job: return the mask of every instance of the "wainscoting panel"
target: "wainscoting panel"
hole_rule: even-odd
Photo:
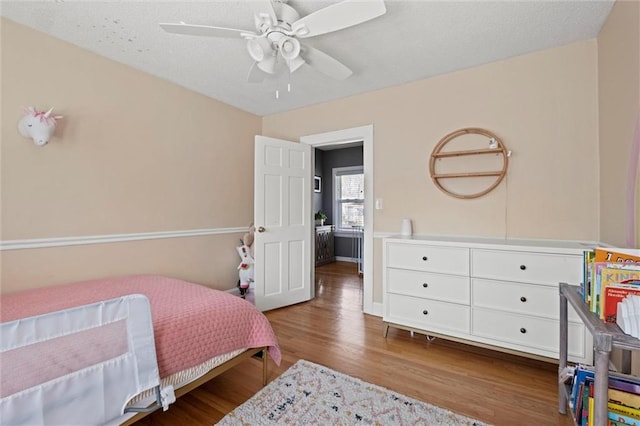
[[[7,293],[22,290],[110,276],[149,274],[163,275],[188,280],[221,290],[228,290],[237,286],[237,267],[240,262],[236,249],[246,227],[193,232],[189,233],[184,231],[169,233],[135,234],[67,239],[4,241],[0,252],[1,272],[1,293]]]

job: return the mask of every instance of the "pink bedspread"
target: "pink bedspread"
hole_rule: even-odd
[[[196,366],[215,356],[239,349],[267,346],[274,362],[279,365],[281,360],[281,353],[274,333],[266,317],[252,304],[236,296],[199,285],[166,277],[145,275],[94,280],[19,292],[0,296],[0,323],[113,298],[129,294],[144,294],[150,300],[160,377],[163,378],[182,370]]]

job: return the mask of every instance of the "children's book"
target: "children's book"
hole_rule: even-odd
[[[578,401],[582,396],[582,392],[579,391],[579,386],[585,383],[588,377],[589,378],[593,379],[594,375],[595,375],[593,367],[580,364],[576,366],[574,376],[572,390],[571,394],[570,401],[573,401],[574,406],[576,406]]]
[[[585,385],[584,382],[579,385],[578,389],[577,400],[575,401],[572,413],[576,424],[581,424],[583,405],[583,394]]]
[[[622,301],[626,297],[630,295],[640,295],[640,281],[635,284],[631,284],[627,281],[620,284],[613,284],[608,286],[605,290],[604,300],[605,304],[604,311],[604,321],[611,323],[617,323],[617,310],[618,303]]]
[[[615,403],[624,405],[628,407],[640,410],[640,395],[635,393],[627,392],[615,389],[609,388],[608,391],[608,397],[609,401]]]
[[[600,293],[596,275],[596,264],[613,263],[640,263],[640,249],[622,248],[608,248],[598,247],[593,250],[593,255],[589,256],[585,255],[585,260],[590,262],[587,268],[590,272],[587,271],[587,275],[590,275],[590,287],[584,297],[589,307],[591,312],[599,313],[598,297]]]
[[[589,389],[587,407],[587,417],[584,425],[594,426],[595,422],[594,423],[595,411],[595,401],[594,386],[592,381],[588,387]]]
[[[609,401],[608,406],[609,411],[612,411],[619,414],[623,414],[630,417],[635,419],[640,420],[640,409],[629,407],[624,405]]]
[[[594,262],[615,262],[613,263],[623,262],[640,263],[640,249],[622,248],[596,248],[594,251]]]
[[[610,424],[619,425],[625,425],[640,426],[640,419],[634,417],[617,411],[610,409],[608,413],[608,417]]]
[[[589,250],[583,251],[583,279],[581,285],[581,289],[584,302],[588,305],[590,305],[591,287],[591,279],[592,281],[591,272],[592,272],[591,265],[594,261],[595,255],[595,251]]]
[[[598,313],[601,319],[605,320],[605,300],[606,302],[605,292],[607,287],[613,284],[619,284],[625,281],[636,280],[640,280],[640,264],[630,263],[605,263],[603,267],[597,268],[598,273],[597,282],[599,282],[598,301],[599,305],[596,312]],[[597,265],[601,265],[599,262]]]
[[[573,401],[573,405],[578,413],[577,406],[582,396],[584,389],[581,392],[580,386],[594,381],[595,373],[594,366],[578,364],[575,369],[570,400]],[[610,390],[616,390],[631,394],[640,398],[640,378],[626,374],[610,371],[609,374],[609,381],[608,386]]]

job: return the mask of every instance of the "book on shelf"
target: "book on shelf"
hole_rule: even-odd
[[[605,304],[604,311],[604,321],[611,323],[616,323],[617,321],[618,303],[625,299],[628,295],[640,295],[640,281],[632,281],[628,282],[624,282],[619,284],[613,284],[608,286],[605,291],[604,300]]]
[[[571,393],[569,400],[569,404],[577,409],[578,404],[578,400],[582,397],[582,389],[579,388],[586,382],[587,378],[594,378],[595,371],[593,367],[580,364],[575,367]]]
[[[603,262],[626,263],[624,262],[636,263],[640,262],[640,249],[624,248],[605,248],[599,247],[594,249],[594,262]]]
[[[635,408],[631,407],[612,401],[608,401],[608,408],[610,412],[612,411],[616,413],[625,415],[640,420],[640,409]]]
[[[605,320],[606,289],[611,285],[616,284],[621,284],[626,281],[640,280],[640,264],[632,263],[605,263],[604,265],[598,268],[598,276],[596,281],[599,286],[598,305],[596,312],[600,317],[601,319]],[[601,265],[603,264],[597,263],[595,265]]]
[[[576,405],[572,411],[573,416],[576,424],[586,426],[594,424],[595,410],[595,404],[594,381],[593,377],[588,377],[584,382],[579,385],[579,391]],[[611,400],[607,400],[607,412],[609,424],[616,424],[640,426],[640,409],[627,406]],[[609,389],[610,394],[613,389]],[[630,394],[634,396],[639,395]]]
[[[634,278],[627,271],[631,269],[637,268],[638,264],[628,263],[602,262],[592,262],[592,291],[590,311],[597,314],[603,318],[602,313],[604,301],[604,290],[608,285],[621,282],[621,281]]]
[[[608,414],[609,425],[616,425],[614,426],[622,425],[626,426],[629,425],[636,426],[640,426],[640,418],[616,411],[616,410],[609,409]]]
[[[638,416],[640,419],[640,377],[630,375],[611,371],[608,380],[608,395],[607,395],[609,411],[616,410],[616,414],[622,415],[623,414],[633,417]],[[592,366],[579,364],[574,368],[573,381],[569,398],[569,405],[575,421],[579,425],[587,425],[589,420],[589,398],[593,399],[593,386],[595,379],[595,368]]]
[[[589,306],[591,302],[591,265],[594,261],[595,257],[595,251],[589,250],[585,250],[583,253],[583,279],[581,285],[581,292],[583,297],[583,301]]]
[[[640,377],[613,371],[608,372],[609,387],[615,389],[640,395]],[[577,392],[577,386],[588,379],[594,379],[595,373],[595,366],[579,364],[574,368],[574,377],[572,385],[572,396]]]
[[[608,400],[615,403],[623,405],[635,409],[640,410],[640,394],[633,393],[620,390],[609,387],[608,392]]]
[[[629,265],[640,264],[640,249],[614,248],[601,248],[599,247],[592,250],[583,251],[583,282],[581,286],[584,301],[588,306],[590,311],[600,315],[603,307],[603,302],[600,282],[601,276],[599,275],[600,269],[606,265],[617,264]]]
[[[577,423],[584,426],[593,425],[594,413],[594,403],[593,382],[585,382],[583,389],[582,402],[582,410],[580,419]]]
[[[576,398],[575,404],[572,408],[572,413],[576,424],[581,424],[583,415],[582,416],[583,411],[583,407],[586,402],[588,402],[588,391],[586,395],[586,400],[584,397],[585,386],[586,386],[584,382],[578,386],[577,400]]]

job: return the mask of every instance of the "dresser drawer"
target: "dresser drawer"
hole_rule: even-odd
[[[387,247],[387,267],[403,269],[408,269],[449,274],[465,275],[469,274],[469,248],[449,247],[395,243],[389,243]]]
[[[496,281],[474,278],[472,282],[473,306],[484,308],[494,309],[558,320],[559,316],[559,287],[535,285],[502,281]],[[574,309],[569,305],[568,315],[569,321],[577,322],[581,321]]]
[[[472,249],[471,257],[472,273],[473,277],[542,284],[551,284],[555,287],[560,281],[575,284],[581,283],[582,278],[582,257],[578,256],[510,251]]]
[[[482,337],[554,353],[558,357],[559,349],[559,321],[536,318],[521,315],[483,309],[473,308],[472,335]],[[585,358],[585,330],[583,324],[569,323],[568,355],[579,358]]]
[[[427,331],[431,330],[435,332],[444,331],[452,331],[460,333],[469,334],[470,328],[470,307],[468,306],[413,297],[409,296],[393,294],[388,294],[385,321],[392,322]]]
[[[470,282],[469,278],[464,276],[440,274],[407,270],[387,268],[387,292],[392,293],[464,304],[470,304]]]

